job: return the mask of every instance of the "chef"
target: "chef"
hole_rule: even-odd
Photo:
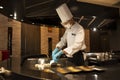
[[[82,51],[86,48],[85,42],[84,38],[85,40],[85,35],[84,28],[78,23],[74,21],[73,16],[68,7],[65,3],[63,4],[56,9],[57,12],[59,17],[60,17],[62,26],[66,29],[66,30],[60,41],[57,43],[56,47],[52,52],[52,61],[51,59],[50,64],[57,62],[58,62],[61,55],[64,54],[68,57],[68,61],[69,61],[75,65],[80,66],[78,65],[83,65],[84,63],[83,55]],[[67,44],[67,47],[63,49],[64,45],[65,47]]]

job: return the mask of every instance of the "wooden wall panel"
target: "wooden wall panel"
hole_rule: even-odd
[[[87,29],[85,29],[85,40],[86,48],[85,52],[90,52],[90,31]]]
[[[20,58],[21,50],[21,22],[11,19],[1,14],[0,15],[0,42],[1,46],[0,44],[0,50],[7,50],[8,46],[8,27],[11,27],[13,29],[12,34],[13,32],[12,37],[12,46],[11,44],[12,48],[12,56],[14,57],[18,57],[19,56]]]
[[[23,23],[22,24],[22,31],[21,35],[23,36],[21,36],[22,42],[22,56],[27,55],[31,55],[40,54],[40,49],[39,51],[40,47],[40,44],[39,46],[40,42],[40,31],[39,26],[29,24]]]
[[[48,26],[47,28],[44,24],[43,26],[40,26],[40,32],[41,36],[40,34],[41,38],[41,41],[40,39],[41,43],[41,47],[40,50],[42,54],[52,55],[51,54],[51,52],[50,53],[49,51],[49,46],[51,46],[52,48],[52,50],[50,50],[51,51],[54,49],[56,45],[59,40],[59,28],[57,28],[51,27],[52,31],[53,32],[49,32],[48,30]],[[48,41],[48,40],[50,37],[52,41],[52,45],[50,45],[49,45]]]

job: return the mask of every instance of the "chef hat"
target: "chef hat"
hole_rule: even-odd
[[[68,7],[65,3],[63,4],[56,9],[57,12],[62,22],[62,23],[66,22],[72,18],[73,18],[73,16]]]

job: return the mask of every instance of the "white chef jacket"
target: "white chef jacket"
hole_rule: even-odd
[[[63,36],[60,41],[56,46],[57,47],[62,48],[67,45],[67,46],[68,47],[63,50],[69,54],[66,54],[67,57],[72,57],[73,54],[81,50],[84,50],[86,47],[84,39],[85,37],[85,33],[83,28],[79,23],[75,22],[75,23],[71,28],[67,29],[66,30]]]

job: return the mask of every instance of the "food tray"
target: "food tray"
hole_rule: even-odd
[[[78,66],[75,68],[81,69],[83,71],[93,71],[94,66]]]
[[[56,67],[56,71],[63,74],[70,73],[70,71],[65,68],[58,67],[57,69]]]
[[[71,66],[67,67],[64,68],[60,67],[55,68],[55,72],[56,71],[63,74],[70,73],[84,72],[98,71],[104,71],[105,69],[100,67],[94,66],[78,66],[72,67],[74,66]]]

